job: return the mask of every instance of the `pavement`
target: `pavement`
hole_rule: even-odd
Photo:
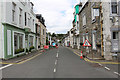
[[[4,64],[2,65],[9,64],[18,64],[18,63],[28,59],[34,56],[43,52],[43,50],[37,50],[39,51],[35,51],[28,53],[30,54],[26,54],[19,56],[17,56],[17,57],[5,60],[1,60],[0,64]]]
[[[54,49],[46,51],[41,54],[40,53],[36,54],[37,56],[35,56],[31,58],[21,62],[20,64],[9,64],[3,67],[0,67],[0,70],[2,70],[2,77],[5,78],[20,78],[20,80],[24,79],[22,78],[26,78],[26,80],[28,80],[28,78],[112,78],[118,78],[118,75],[105,69],[101,66],[97,64],[91,63],[87,61],[83,60],[85,59],[80,59],[80,57],[75,53],[69,49],[65,47],[59,47],[58,49]]]

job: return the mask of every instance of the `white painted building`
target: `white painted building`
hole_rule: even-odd
[[[0,53],[2,53],[0,56],[0,58],[8,59],[9,58],[16,57],[14,56],[25,54],[27,48],[28,49],[29,49],[34,46],[35,48],[35,19],[36,19],[35,15],[33,11],[33,5],[34,7],[33,3],[28,0],[0,0],[3,2],[0,2],[0,9],[2,13],[3,14],[0,14],[1,21],[0,22],[1,29],[0,34],[0,41],[1,39],[0,43],[2,43],[2,47],[1,45],[0,48],[1,49],[3,50],[0,50]]]
[[[0,3],[0,45],[1,43],[0,48],[0,58],[4,57],[3,56],[2,52],[3,54],[4,52],[4,43],[3,45],[4,41],[3,36],[4,38],[3,28],[1,22],[3,17],[2,10],[3,6],[1,2]]]
[[[69,33],[70,39],[70,47],[73,48],[74,48],[73,39],[73,28],[72,28]]]
[[[70,37],[68,36],[65,37],[65,42],[64,43],[66,47],[69,47],[70,41]]]
[[[113,0],[113,3],[112,1],[112,0],[108,2],[102,2],[103,17],[103,33],[104,37],[103,35],[104,50],[104,57],[109,60],[111,60],[113,55],[113,54],[118,53],[120,53],[120,47],[118,46],[120,46],[119,42],[120,44],[119,38],[120,40],[120,27],[119,22],[120,12],[119,14],[120,6],[120,0]]]

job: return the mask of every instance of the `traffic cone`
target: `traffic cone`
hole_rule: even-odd
[[[83,59],[83,55],[81,50],[80,60],[81,59]]]

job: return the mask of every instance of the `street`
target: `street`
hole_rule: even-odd
[[[3,69],[2,70],[2,77],[5,78],[118,78],[118,76],[113,73],[111,73],[103,68],[99,66],[96,64],[90,63],[80,59],[80,57],[75,54],[69,49],[65,47],[61,47],[61,46],[57,49],[55,49],[49,50],[28,61],[21,64],[14,64],[7,67]]]

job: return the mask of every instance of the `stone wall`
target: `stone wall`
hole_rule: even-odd
[[[95,21],[92,21],[91,12],[91,8],[94,3],[94,7],[99,7],[100,6],[100,2],[94,2],[96,3],[92,2],[90,2],[86,3],[86,4],[81,11],[79,15],[79,19],[80,23],[79,21],[80,27],[80,43],[83,43],[83,37],[84,35],[85,39],[86,39],[88,35],[88,40],[90,43],[92,45],[92,32],[95,31],[97,32],[95,33],[96,39],[96,48],[98,49],[94,50],[93,51],[92,46],[90,48],[89,46],[88,50],[87,52],[87,48],[85,48],[81,46],[81,50],[82,49],[84,54],[87,54],[85,53],[90,54],[99,54],[97,55],[101,56],[101,32],[100,19],[100,15],[99,17],[95,17]],[[83,26],[83,22],[82,17],[84,13],[86,16],[86,26]]]

